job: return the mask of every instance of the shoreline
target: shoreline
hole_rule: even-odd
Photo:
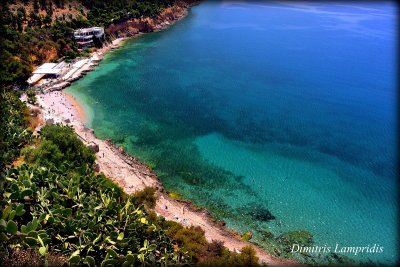
[[[158,176],[146,165],[133,156],[131,156],[108,139],[104,140],[98,139],[95,135],[93,130],[85,127],[87,116],[84,108],[73,95],[62,91],[67,86],[38,94],[38,103],[42,112],[44,124],[60,123],[68,125],[73,127],[76,133],[85,144],[89,146],[97,145],[98,151],[96,154],[96,171],[105,175],[120,186],[127,194],[131,194],[142,189],[147,186],[156,188],[157,201],[154,210],[156,213],[166,219],[178,222],[185,226],[199,226],[204,230],[207,241],[211,242],[214,240],[222,241],[225,247],[232,251],[238,252],[242,247],[250,245],[255,249],[260,261],[274,266],[281,265],[299,265],[299,263],[289,259],[274,258],[263,249],[255,244],[242,240],[239,235],[214,219],[205,208],[198,209],[189,201],[180,200],[171,198],[165,190]],[[129,37],[121,37],[114,40],[109,44],[94,53],[101,56],[100,61],[109,52],[121,46],[124,41],[137,37],[144,33],[139,33]],[[154,31],[159,31],[164,29],[176,22],[182,19],[188,14],[187,8],[184,15],[175,20],[170,24],[166,24]],[[82,72],[76,80],[82,78],[86,72]]]
[[[93,71],[110,51],[114,50],[121,47],[125,41],[134,39],[146,33],[158,32],[168,28],[187,16],[189,8],[198,3],[196,2],[190,4],[183,2],[178,2],[162,11],[156,18],[147,18],[141,19],[138,21],[147,23],[151,29],[147,31],[139,31],[136,27],[134,32],[129,23],[138,23],[137,19],[132,20],[122,23],[124,26],[118,31],[113,32],[112,28],[113,24],[109,26],[108,33],[110,39],[103,43],[103,46],[90,53],[90,57],[78,57],[74,59],[72,63],[68,63],[68,67],[64,68],[65,74],[63,77],[49,80],[44,79],[44,81],[33,86],[42,93],[49,91],[60,91],[70,86],[75,81],[79,80],[89,72]],[[61,64],[66,62],[57,62]],[[178,14],[174,14],[175,11]]]
[[[64,92],[55,91],[38,95],[38,102],[44,115],[44,124],[51,122],[72,126],[79,137],[87,146],[97,145],[99,150],[96,154],[95,168],[98,173],[102,173],[114,182],[118,184],[127,194],[131,194],[148,186],[156,188],[157,201],[154,210],[158,215],[163,217],[167,220],[178,222],[185,226],[199,226],[204,230],[207,241],[211,242],[214,240],[222,241],[225,247],[232,251],[238,252],[244,246],[250,245],[255,249],[260,261],[272,266],[285,265],[289,265],[296,266],[300,264],[290,259],[274,258],[263,249],[255,244],[241,239],[239,235],[214,219],[205,208],[198,209],[189,201],[182,200],[171,198],[165,190],[157,175],[145,164],[133,156],[128,155],[125,151],[115,145],[108,139],[104,140],[98,139],[95,135],[93,130],[85,127],[84,123],[81,119],[84,114],[80,114],[78,101]],[[36,130],[42,126],[41,124]]]
[[[87,114],[85,110],[81,104],[76,99],[72,94],[65,92],[62,91],[61,93],[65,96],[68,101],[73,107],[76,111],[76,116],[78,117],[82,124],[85,124],[87,121]]]

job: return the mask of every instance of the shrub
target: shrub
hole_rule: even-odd
[[[166,235],[164,230],[150,223],[144,210],[133,204],[133,197],[125,196],[119,187],[109,187],[109,179],[101,175],[95,175],[88,168],[85,174],[72,171],[66,172],[68,165],[48,168],[42,168],[30,167],[25,164],[17,168],[9,170],[5,179],[1,179],[0,195],[4,197],[1,202],[0,238],[1,238],[0,252],[13,248],[35,249],[42,256],[46,257],[51,253],[62,253],[71,264],[95,263],[105,265],[138,264],[151,265],[168,262],[175,263],[187,261],[183,253],[174,250],[172,241]],[[3,262],[7,259],[3,254],[1,258]]]
[[[25,161],[28,163],[35,164],[39,166],[49,167],[61,164],[63,161],[64,156],[56,144],[51,141],[47,140],[43,140],[40,144],[38,148],[28,147],[22,149],[21,153],[24,157]]]
[[[73,128],[68,126],[54,125],[46,125],[41,130],[41,143],[37,148],[24,151],[24,154],[27,158],[27,162],[47,167],[52,166],[58,166],[67,161],[73,167],[91,167],[95,160],[95,154],[86,146],[83,143],[74,132]]]
[[[2,266],[14,267],[33,266],[45,266],[46,264],[49,266],[62,266],[66,265],[67,259],[61,254],[49,253],[46,258],[40,255],[36,250],[32,249],[11,249],[8,256],[4,257],[1,262]]]
[[[220,260],[225,253],[229,253],[225,247],[224,246],[222,241],[218,241],[214,240],[212,242],[207,244],[205,252],[200,261],[201,265],[210,265],[214,264],[218,265],[217,263],[223,260]]]
[[[256,252],[254,248],[249,245],[250,246],[246,246],[241,249],[241,253],[238,256],[238,262],[243,264],[243,266],[259,266],[258,262],[259,260],[260,259],[256,256]]]
[[[156,189],[152,187],[145,187],[144,189],[135,193],[134,192],[135,203],[138,205],[142,204],[149,208],[154,208],[156,204],[156,201],[157,199],[155,195]]]
[[[27,126],[27,122],[24,116],[24,110],[26,106],[19,98],[19,96],[16,92],[4,89],[0,89],[0,127],[1,125],[0,134],[0,176],[6,165],[13,161],[20,153],[20,149],[32,139],[32,132],[26,128]]]
[[[167,195],[170,195],[168,196],[174,199],[182,199],[182,197],[179,193],[175,192],[171,192]]]
[[[181,224],[175,222],[169,221],[167,224],[167,235],[177,242],[177,244],[181,247],[183,251],[187,251],[187,254],[196,262],[200,261],[201,256],[205,253],[207,246],[207,242],[204,235],[204,231],[198,226],[183,227]]]
[[[211,258],[209,254],[199,265],[202,266],[230,266],[234,267],[245,266],[267,266],[264,264],[258,264],[259,259],[256,255],[256,252],[253,247],[249,245],[242,248],[240,253],[232,252],[225,248],[226,247],[219,248],[218,254],[213,255]],[[219,244],[213,245],[219,247]]]
[[[241,237],[243,240],[248,241],[252,238],[253,235],[251,231],[247,231],[249,232],[244,233]]]
[[[26,92],[27,97],[29,105],[30,104],[35,105],[37,101],[36,94],[36,93],[33,88],[29,88]]]

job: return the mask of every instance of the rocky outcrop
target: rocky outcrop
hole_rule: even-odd
[[[96,153],[99,152],[99,145],[93,142],[89,144],[89,148],[94,152]]]
[[[106,34],[110,40],[117,38],[126,37],[130,37],[135,36],[141,33],[146,33],[160,30],[164,28],[169,26],[172,22],[176,21],[182,18],[187,14],[189,6],[196,2],[192,1],[189,5],[189,3],[181,1],[177,1],[174,5],[165,9],[156,17],[152,18],[146,17],[147,18],[134,19],[109,25],[105,30]]]

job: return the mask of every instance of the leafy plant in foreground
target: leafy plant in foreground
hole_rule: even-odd
[[[69,136],[70,132],[69,128],[58,126],[45,126],[42,131],[42,143],[39,148],[31,148],[31,153],[38,155],[31,166],[25,164],[7,171],[6,175],[0,180],[1,210],[0,229],[1,253],[4,258],[10,249],[35,249],[45,258],[51,253],[60,253],[69,257],[69,264],[107,265],[114,264],[127,266],[140,264],[149,265],[186,262],[190,259],[178,249],[174,249],[172,241],[158,225],[150,221],[142,206],[137,205],[134,196],[128,196],[110,180],[103,175],[95,175],[91,167],[92,157],[92,152],[86,150],[81,141]],[[49,142],[61,153],[55,158],[51,155],[41,153],[37,154],[37,150],[43,150],[42,145],[44,141]],[[76,162],[81,157],[87,161]],[[87,152],[86,158],[81,156]],[[70,151],[71,146],[76,149]]]

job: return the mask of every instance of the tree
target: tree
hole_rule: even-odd
[[[51,15],[48,14],[44,17],[43,22],[45,25],[50,25],[52,21],[52,19]]]
[[[19,7],[17,10],[17,15],[20,19],[21,18],[22,21],[25,21],[26,19],[26,11],[24,7]]]
[[[30,16],[29,25],[32,27],[40,27],[42,25],[42,21],[41,16],[36,13],[38,12],[31,12],[29,18]]]
[[[39,12],[39,7],[38,0],[34,0],[33,7],[35,13]]]
[[[37,101],[36,94],[33,88],[29,88],[26,92],[27,97],[28,99],[28,103],[31,103],[29,104],[35,105]]]
[[[96,48],[101,48],[103,46],[102,41],[102,40],[94,35],[93,36],[93,43]]]

